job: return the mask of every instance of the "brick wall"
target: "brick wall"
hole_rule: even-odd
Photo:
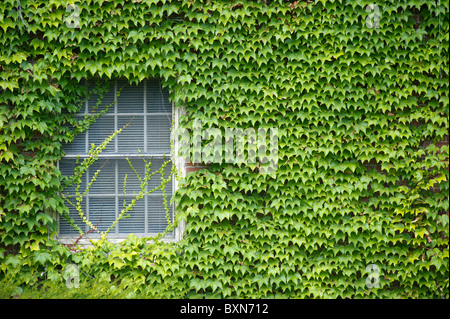
[[[189,174],[190,172],[194,172],[199,170],[203,168],[208,168],[208,166],[204,164],[198,163],[199,164],[188,162],[186,162],[185,166],[186,170],[186,174]]]

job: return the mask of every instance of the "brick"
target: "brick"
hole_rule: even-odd
[[[203,168],[206,168],[204,167],[188,167],[187,166],[186,171],[187,174],[191,172],[195,172]]]

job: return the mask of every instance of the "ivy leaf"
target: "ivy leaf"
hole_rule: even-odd
[[[51,259],[51,255],[49,252],[45,251],[41,251],[37,250],[38,251],[34,251],[34,256],[33,258],[34,262],[44,265]]]
[[[40,250],[40,246],[38,241],[33,241],[30,246],[30,250],[32,251],[36,251]]]
[[[5,260],[5,264],[7,265],[11,265],[13,269],[14,268],[17,268],[22,262],[21,257],[18,255],[7,255]]]
[[[179,83],[191,83],[192,79],[192,77],[188,74],[184,74],[186,75],[182,75],[177,79],[181,82]]]

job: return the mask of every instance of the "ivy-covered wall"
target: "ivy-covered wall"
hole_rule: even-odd
[[[63,268],[74,262],[81,270],[82,281],[100,277],[117,278],[137,291],[150,288],[158,297],[449,298],[448,219],[449,1],[384,1],[378,0],[336,1],[90,0],[3,0],[0,5],[0,265],[1,276],[15,276],[15,280],[31,286],[42,280],[63,284]],[[186,219],[186,235],[179,243],[147,243],[133,235],[121,245],[105,244],[98,249],[72,250],[52,239],[58,225],[47,211],[63,212],[65,206],[58,194],[62,177],[55,164],[62,155],[62,143],[71,140],[66,127],[67,111],[74,112],[84,91],[83,79],[124,77],[136,82],[149,77],[161,78],[177,107],[186,106],[186,113],[179,123],[190,130],[195,119],[205,128],[278,128],[278,168],[273,174],[261,174],[257,164],[214,163],[187,176],[176,195],[178,218]]]

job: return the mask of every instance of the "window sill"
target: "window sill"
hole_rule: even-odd
[[[100,240],[100,235],[91,235],[83,236],[80,240],[78,235],[62,235],[57,237],[57,241],[61,244],[68,245],[73,245],[78,239],[77,246],[87,247],[92,246],[91,241],[96,241]],[[126,234],[120,235],[114,234],[112,235],[108,235],[107,239],[109,243],[118,244],[127,239],[130,234]],[[161,241],[169,243],[174,242],[178,242],[180,239],[174,234],[170,234],[161,238]],[[156,233],[154,234],[134,234],[138,237],[153,237],[159,235]]]

